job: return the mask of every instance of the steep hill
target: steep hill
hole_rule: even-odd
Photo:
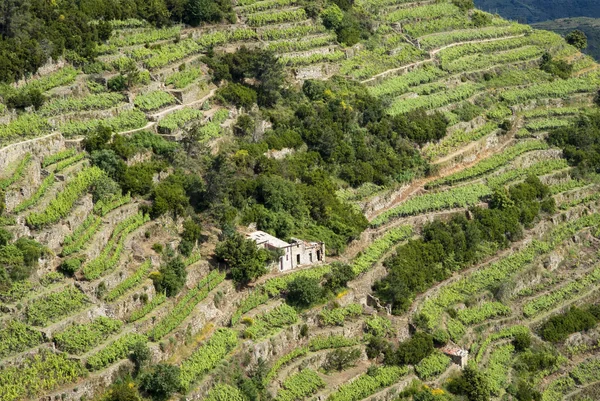
[[[552,31],[562,35],[565,35],[574,30],[580,30],[584,32],[588,39],[588,47],[582,51],[598,60],[600,57],[600,19],[580,17],[581,18],[565,18],[537,23],[532,25],[537,29],[542,29]]]
[[[599,65],[554,33],[539,30],[473,8],[469,1],[372,0],[307,2],[290,0],[239,0],[220,23],[159,27],[138,19],[110,20],[111,32],[94,60],[51,61],[25,80],[0,88],[0,275],[0,400],[269,400],[529,400],[598,400],[600,371],[599,342],[600,150]],[[283,254],[260,250],[242,234],[256,228],[291,242],[293,238],[326,242],[326,262],[283,272],[263,267]],[[469,366],[459,365],[467,350]]]
[[[497,13],[505,18],[525,23],[533,23],[570,17],[583,17],[600,18],[600,6],[596,1],[590,0],[475,0],[475,4],[482,10]]]

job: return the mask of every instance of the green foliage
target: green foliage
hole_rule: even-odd
[[[540,335],[545,341],[558,342],[565,340],[570,334],[595,327],[598,322],[597,318],[593,314],[586,310],[573,307],[560,315],[553,316],[542,325],[539,330]]]
[[[134,311],[133,312],[128,319],[128,322],[134,322],[141,319],[152,311],[158,306],[165,302],[167,298],[166,294],[162,293],[158,293],[153,297],[151,301],[143,305],[143,307]]]
[[[379,298],[392,304],[394,312],[402,311],[408,308],[415,294],[424,291],[434,283],[444,280],[454,271],[459,270],[477,261],[486,247],[504,248],[512,241],[518,240],[522,235],[523,225],[529,226],[538,215],[542,206],[548,203],[548,208],[552,209],[552,199],[549,195],[549,189],[533,176],[524,182],[511,187],[510,193],[496,192],[492,198],[488,209],[480,208],[472,208],[473,219],[469,220],[459,214],[453,216],[449,222],[434,221],[423,228],[423,239],[410,241],[398,248],[398,252],[383,263],[388,269],[388,276],[374,284],[374,288]],[[465,315],[465,321],[471,321],[474,317]],[[391,213],[397,212],[392,209]]]
[[[444,372],[449,366],[451,361],[449,357],[442,353],[438,351],[436,351],[420,361],[415,367],[415,371],[422,380],[430,380]]]
[[[130,130],[143,127],[145,126],[147,122],[145,114],[138,110],[133,110],[129,111],[123,111],[117,116],[105,119],[95,119],[80,121],[66,122],[59,127],[60,132],[67,136],[86,135],[95,131],[101,127],[107,127],[111,130],[116,132]]]
[[[407,340],[400,343],[394,353],[386,356],[386,363],[392,363],[398,365],[416,365],[431,354],[434,350],[433,337],[423,332],[417,332],[414,336]]]
[[[243,108],[249,111],[257,101],[257,96],[256,92],[252,89],[243,85],[235,83],[229,83],[223,87],[218,89],[217,95],[219,96],[228,103],[230,103],[239,108]]]
[[[359,256],[355,258],[352,264],[352,268],[355,274],[359,274],[367,271],[378,261],[395,245],[407,239],[412,235],[413,231],[411,226],[402,226],[393,228],[385,233],[382,237],[377,239],[370,244]]]
[[[458,319],[466,325],[478,324],[486,320],[500,316],[505,316],[511,314],[511,309],[500,302],[486,302],[479,306],[462,309],[458,311]]]
[[[152,264],[151,260],[147,260],[138,267],[135,272],[120,283],[108,293],[105,299],[107,302],[111,302],[115,300],[126,293],[130,289],[138,285],[148,274],[152,268]]]
[[[586,227],[600,223],[600,215],[592,214],[559,225],[549,231],[545,241],[534,241],[519,251],[515,252],[448,285],[443,287],[437,294],[424,302],[421,308],[421,313],[425,318],[428,327],[435,327],[442,313],[450,306],[456,303],[465,302],[473,295],[498,284],[503,278],[518,272],[538,256],[549,252],[561,243]]]
[[[153,280],[156,291],[160,293],[165,292],[170,297],[176,296],[185,284],[187,275],[186,266],[183,262],[180,257],[168,261],[170,262],[162,266],[159,271],[159,275],[153,275]]]
[[[565,36],[566,42],[580,50],[587,48],[588,44],[587,36],[583,31],[579,30],[573,30]]]
[[[67,113],[94,110],[108,109],[112,107],[116,106],[126,100],[122,93],[106,93],[92,94],[82,98],[68,97],[63,99],[59,99],[47,102],[40,108],[39,113],[44,116],[54,116]]]
[[[29,214],[26,219],[28,225],[32,227],[39,228],[54,223],[67,216],[76,201],[99,179],[104,175],[103,171],[96,167],[91,167],[85,169],[78,173],[76,177],[69,181],[63,191],[59,192],[54,200],[52,200],[44,211]]]
[[[237,332],[224,328],[219,328],[208,341],[195,350],[191,356],[182,362],[181,367],[180,384],[183,389],[188,390],[192,384],[201,379],[203,375],[215,368],[222,359],[238,345]]]
[[[104,274],[108,271],[115,268],[119,262],[121,254],[123,250],[125,241],[129,234],[144,224],[149,221],[149,217],[139,213],[120,222],[114,229],[109,240],[98,256],[84,266],[83,273],[86,280],[93,280]]]
[[[144,335],[136,333],[126,333],[96,353],[87,358],[86,366],[93,371],[102,369],[119,360],[127,358],[137,343],[141,342],[143,343],[147,342],[147,337]]]
[[[277,401],[292,401],[305,398],[317,392],[321,388],[325,387],[325,383],[316,372],[310,369],[303,369],[303,370],[287,378],[282,384],[283,389],[279,391],[276,398]]]
[[[370,317],[365,320],[365,332],[369,334],[373,335],[377,337],[384,337],[390,334],[391,328],[391,321],[387,318],[380,316],[376,315],[371,317]]]
[[[209,391],[205,400],[208,401],[244,401],[246,400],[242,392],[238,388],[225,384],[218,384]]]
[[[227,264],[231,271],[233,280],[242,285],[246,284],[266,273],[267,252],[263,249],[259,249],[254,241],[244,238],[241,234],[237,233],[217,245],[215,252],[216,258]]]
[[[225,274],[221,273],[217,270],[213,270],[209,275],[201,280],[198,285],[187,292],[177,303],[171,312],[156,324],[148,334],[149,337],[155,341],[158,340],[168,334],[180,325],[191,313],[199,302],[205,299],[211,291],[225,279]],[[138,316],[134,313],[129,321],[137,320]],[[140,317],[145,315],[144,312]]]
[[[404,367],[399,367],[392,366],[376,368],[369,372],[360,376],[352,382],[342,385],[328,397],[328,401],[357,401],[367,397],[383,388],[387,387],[397,382],[400,378],[408,373],[408,368]]]
[[[325,361],[323,365],[323,369],[327,372],[336,370],[340,372],[347,369],[352,366],[355,366],[356,362],[361,356],[361,350],[356,348],[352,349],[343,349],[339,348],[327,354]]]
[[[5,177],[7,178],[0,179],[0,189],[4,190],[22,178],[24,174],[26,168],[29,164],[31,160],[31,154],[27,153],[19,162],[10,177]],[[1,138],[1,133],[0,136]]]
[[[277,374],[280,369],[285,365],[289,363],[295,359],[305,355],[309,352],[309,347],[297,347],[288,353],[277,359],[273,364],[267,373],[264,377],[262,382],[264,386],[268,385]]]
[[[488,379],[485,373],[480,370],[473,365],[468,365],[463,371],[462,377],[459,379],[459,383],[455,384],[455,385],[460,393],[465,395],[468,401],[487,401],[490,399],[491,391],[491,387]]]
[[[286,300],[289,304],[303,308],[309,307],[320,300],[323,296],[323,292],[318,279],[304,276],[299,276],[289,283],[287,287]]]
[[[473,166],[451,175],[434,181],[427,185],[432,188],[442,185],[449,185],[474,178],[494,170],[504,165],[513,160],[521,154],[532,151],[546,149],[547,145],[543,142],[539,141],[525,141],[523,142],[519,142],[515,145],[508,148],[501,153],[490,157],[481,161]]]
[[[187,2],[186,3],[184,17],[184,21],[193,26],[197,26],[203,23],[217,23],[221,22],[225,19],[228,19],[231,23],[235,23],[236,17],[232,8],[232,4],[230,0],[192,0]]]
[[[55,353],[50,350],[45,349],[41,349],[38,353],[25,357],[21,363],[5,366],[0,372],[0,399],[8,401],[15,401],[27,398],[37,397],[43,393],[51,391],[60,387],[61,385],[73,382],[78,378],[84,376],[84,370],[78,361],[68,358],[67,354],[61,353]]]
[[[298,318],[297,312],[291,307],[286,304],[283,304],[270,311],[257,316],[254,320],[250,322],[250,326],[245,329],[243,333],[245,338],[258,339],[271,334],[282,328],[297,322]]]
[[[50,186],[55,183],[55,178],[54,173],[52,173],[46,177],[36,191],[30,198],[26,199],[14,208],[14,213],[19,213],[35,205],[44,195]]]
[[[580,278],[575,279],[564,285],[525,303],[523,307],[523,314],[527,317],[532,317],[544,312],[548,311],[560,304],[590,290],[600,279],[600,267],[597,267],[587,274]]]
[[[361,315],[363,311],[362,305],[358,304],[351,304],[344,307],[339,307],[331,309],[323,309],[319,315],[320,323],[325,326],[329,325],[332,326],[336,325],[339,326],[343,326],[346,318],[351,318],[356,317]]]
[[[331,335],[329,336],[319,336],[312,338],[309,342],[309,347],[310,351],[315,352],[324,349],[328,349],[346,347],[358,344],[360,342],[356,339],[347,337],[340,335]]]
[[[177,110],[169,114],[159,121],[158,128],[162,131],[160,132],[169,133],[183,127],[187,124],[195,120],[200,120],[203,116],[202,111],[194,109],[188,108]]]
[[[25,310],[26,321],[31,324],[37,326],[45,326],[62,318],[78,311],[87,305],[88,300],[84,293],[74,287],[69,287],[59,292],[54,292],[35,299],[28,303]]]
[[[568,79],[571,75],[573,69],[572,65],[563,60],[559,60],[555,59],[548,53],[544,53],[540,62],[540,69],[550,74],[555,75],[560,78],[564,79]]]
[[[32,348],[44,342],[44,337],[42,333],[29,327],[25,324],[16,320],[13,320],[8,322],[0,328],[0,357],[4,358],[11,355],[22,352],[30,348]]]
[[[400,205],[392,208],[380,214],[371,221],[371,225],[375,227],[382,225],[397,217],[419,214],[434,211],[458,207],[462,207],[475,205],[481,201],[481,199],[491,194],[491,189],[482,184],[474,183],[438,192],[429,193],[411,198]]]
[[[98,317],[91,322],[86,324],[74,324],[58,333],[53,335],[53,339],[59,349],[68,353],[80,355],[92,349],[101,343],[110,335],[119,331],[123,323],[121,321],[104,317]]]
[[[600,136],[600,114],[596,113],[591,114],[582,115],[568,127],[559,128],[551,132],[548,137],[548,143],[563,148],[563,155],[571,165],[575,166],[583,172],[598,172],[598,154],[596,145]]]
[[[173,85],[174,88],[178,89],[182,89],[186,87],[192,83],[202,75],[202,70],[199,68],[186,68],[185,70],[174,73],[170,75],[165,78],[165,85]]]
[[[62,151],[53,154],[44,158],[42,163],[42,167],[45,168],[51,165],[74,156],[77,152],[76,148],[69,148]]]
[[[141,379],[141,388],[157,400],[166,400],[174,393],[179,390],[180,372],[180,368],[176,366],[167,364],[159,364],[154,367],[152,371],[145,374]]]
[[[249,14],[247,17],[247,22],[249,26],[258,27],[273,24],[279,24],[289,22],[295,22],[304,20],[307,18],[305,10],[302,7],[297,9],[285,10],[277,11],[273,10],[260,13]]]
[[[143,111],[151,111],[156,110],[168,105],[174,104],[176,101],[173,95],[166,92],[160,91],[156,91],[136,96],[134,102],[136,107]]]
[[[76,228],[72,234],[66,237],[63,242],[63,248],[61,252],[61,256],[67,256],[82,249],[99,229],[103,221],[98,216],[90,215]]]

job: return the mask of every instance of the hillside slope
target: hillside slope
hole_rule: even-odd
[[[598,189],[600,121],[596,96],[600,87],[600,66],[554,33],[537,30],[470,7],[466,1],[359,0],[345,11],[327,1],[317,6],[294,0],[237,0],[236,21],[195,27],[178,25],[158,29],[138,20],[110,21],[114,31],[95,62],[74,66],[60,60],[1,93],[5,97],[43,93],[40,105],[12,110],[0,103],[0,288],[0,400],[19,400],[221,400],[458,400],[467,398],[532,400],[598,399],[600,316],[598,304],[600,215]],[[241,235],[255,227],[281,237],[326,241],[327,263],[286,272],[262,271],[267,259],[280,256],[259,251]],[[457,347],[469,351],[470,368],[453,363],[447,354]]]
[[[533,23],[570,17],[583,17],[600,18],[600,7],[597,2],[590,0],[475,0],[476,6],[485,11],[495,12],[510,20],[514,20],[525,23]]]
[[[588,47],[582,51],[598,60],[600,57],[600,19],[580,17],[581,18],[562,18],[538,23],[531,25],[537,29],[542,29],[552,31],[562,35],[563,36],[576,29],[584,32],[588,39]]]

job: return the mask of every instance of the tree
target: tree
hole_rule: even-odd
[[[166,292],[167,296],[171,297],[177,295],[185,283],[187,275],[187,271],[185,265],[179,256],[178,257],[169,261],[166,265],[161,266],[157,274],[152,275],[152,279],[157,292]]]
[[[141,341],[134,344],[130,358],[133,363],[134,363],[136,371],[139,372],[143,368],[145,364],[151,360],[151,352],[149,348],[146,343]]]
[[[337,262],[331,263],[331,271],[325,276],[326,280],[323,287],[332,292],[336,292],[341,289],[346,287],[347,283],[355,277],[354,272],[351,265]]]
[[[326,360],[323,367],[326,371],[331,371],[336,370],[340,372],[350,367],[355,365],[355,363],[360,356],[362,352],[358,349],[337,349],[327,354]]]
[[[452,0],[452,3],[464,12],[474,8],[475,6],[473,0]]]
[[[193,26],[197,26],[204,22],[213,23],[222,22],[226,15],[226,11],[231,12],[231,2],[227,8],[227,1],[205,0],[189,0],[185,8],[184,19],[185,22]]]
[[[487,401],[490,399],[491,389],[488,379],[484,372],[469,364],[463,371],[464,387],[464,392],[469,401]]]
[[[531,336],[529,332],[520,332],[515,335],[513,342],[514,347],[516,351],[521,352],[525,351],[527,349],[531,346]]]
[[[412,338],[399,344],[394,356],[393,356],[395,364],[402,365],[415,365],[433,352],[434,348],[433,341],[433,337],[428,334],[421,332],[416,332]]]
[[[102,149],[91,152],[90,158],[92,165],[96,166],[104,170],[111,179],[118,180],[122,177],[127,167],[124,161],[111,149]],[[111,186],[111,184],[103,183],[103,185]]]
[[[154,201],[151,212],[152,217],[156,218],[169,211],[175,216],[181,215],[189,204],[189,199],[184,188],[183,176],[176,174],[168,176],[169,177],[155,186],[152,192],[153,201]]]
[[[296,278],[288,284],[286,300],[292,305],[303,307],[308,307],[318,301],[322,296],[322,289],[319,284],[319,279],[301,276]]]
[[[341,26],[342,21],[344,18],[344,13],[337,4],[333,4],[324,10],[321,14],[321,18],[325,27],[329,29],[336,30]]]
[[[586,48],[588,44],[587,37],[585,33],[583,31],[579,30],[573,30],[565,36],[566,41],[571,45],[581,50]]]
[[[199,223],[192,219],[187,219],[183,224],[183,229],[182,238],[188,241],[195,243],[200,240],[201,240],[202,236],[202,228]]]
[[[268,252],[263,249],[259,249],[254,241],[244,238],[239,232],[234,234],[218,244],[215,251],[215,255],[217,259],[227,264],[231,271],[232,277],[235,282],[241,285],[245,285],[266,273],[266,262],[268,258]]]
[[[167,364],[158,364],[153,370],[142,377],[141,382],[141,388],[156,400],[166,400],[174,393],[179,390],[180,386],[180,371],[179,367]]]
[[[235,83],[229,83],[224,87],[220,88],[217,93],[218,96],[222,97],[225,101],[234,105],[237,107],[241,107],[247,110],[251,109],[253,105],[257,102],[257,95],[256,91],[248,87],[241,84]]]

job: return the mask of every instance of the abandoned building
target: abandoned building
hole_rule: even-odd
[[[466,367],[468,363],[468,356],[469,352],[455,345],[449,344],[439,350],[451,358],[452,362],[456,364],[462,368]]]
[[[265,232],[261,231],[254,231],[246,236],[256,242],[257,246],[265,249],[278,250],[283,254],[279,258],[278,271],[285,271],[294,269],[300,266],[306,266],[324,263],[325,257],[325,244],[322,242],[313,242],[296,239],[292,239],[292,243],[288,243]]]

